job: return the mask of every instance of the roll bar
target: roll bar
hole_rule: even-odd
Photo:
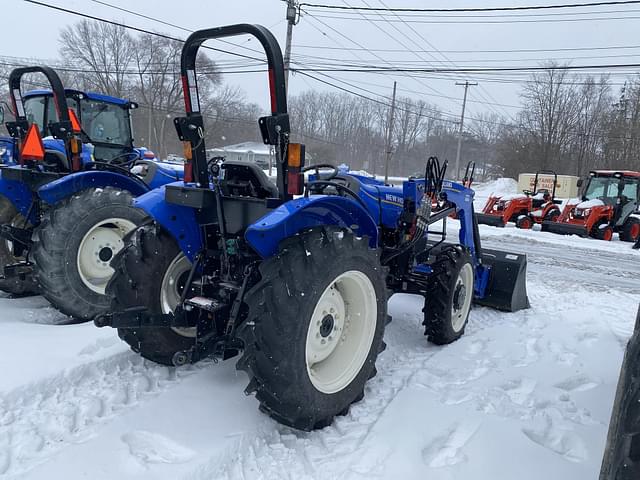
[[[284,64],[281,49],[273,34],[263,26],[248,24],[238,24],[195,31],[186,39],[181,56],[181,73],[183,86],[186,116],[174,119],[174,123],[179,137],[182,141],[190,142],[191,158],[185,167],[185,182],[194,181],[199,188],[209,188],[209,177],[204,136],[204,125],[200,105],[196,75],[196,60],[199,49],[205,40],[248,34],[254,36],[261,44],[267,56],[271,107],[271,116],[259,118],[259,124],[264,143],[276,146],[277,184],[281,200],[288,200],[292,197],[287,192],[287,173],[286,154],[289,141],[290,129],[286,94]]]
[[[17,67],[10,73],[9,82],[10,94],[16,118],[15,122],[7,122],[7,128],[12,136],[17,136],[22,138],[26,135],[29,125],[26,116],[21,91],[21,82],[24,75],[30,73],[42,73],[47,79],[50,84],[59,121],[48,126],[44,125],[40,126],[43,128],[49,127],[54,137],[64,140],[70,139],[73,134],[71,121],[69,115],[67,102],[64,88],[61,80],[57,73],[52,68],[44,66]]]
[[[534,187],[533,191],[534,195],[537,193],[538,179],[540,174],[547,175],[553,175],[554,177],[554,181],[552,195],[552,200],[555,199],[557,180],[558,175],[555,171],[549,170],[538,170],[536,173],[534,183]]]

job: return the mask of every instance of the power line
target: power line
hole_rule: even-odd
[[[160,19],[138,12],[115,5],[109,3],[102,0],[91,0],[92,2],[103,5],[116,10],[120,11],[164,25],[172,27],[189,33],[194,33],[191,29]],[[255,53],[261,54],[262,52],[259,50],[254,49],[232,42],[222,39],[216,39],[217,41]],[[281,20],[268,28],[272,28],[282,22]],[[245,43],[251,40],[250,38],[245,41]]]
[[[399,16],[409,18],[509,18],[525,18],[564,17],[581,16],[592,15],[608,15],[622,13],[638,13],[640,10],[636,9],[614,9],[614,10],[576,11],[536,13],[506,13],[502,14],[498,13],[462,15],[454,13],[452,14],[440,13],[392,12]],[[329,14],[349,16],[356,16],[361,13],[368,15],[379,13],[377,12],[342,11],[340,12],[327,12],[323,10],[311,8],[312,12],[318,12],[324,14]],[[389,8],[386,4],[384,8]]]
[[[390,72],[401,73],[465,73],[488,72],[530,72],[554,70],[607,70],[630,69],[629,73],[633,73],[636,69],[640,68],[640,63],[631,63],[627,64],[609,64],[575,65],[537,66],[515,67],[475,67],[453,68],[416,68],[394,67],[387,67],[371,65],[369,66],[357,66],[357,65],[341,67],[334,66],[330,67],[309,68],[297,69],[298,71],[319,72],[343,72],[366,73]]]
[[[640,49],[640,45],[625,45],[621,46],[616,45],[612,46],[578,47],[572,47],[545,49],[500,49],[478,50],[440,50],[440,52],[452,54],[465,53],[507,53],[546,52],[596,50],[625,49]],[[338,50],[361,51],[365,50],[382,53],[401,53],[406,51],[402,49],[364,49],[349,47],[342,48],[329,46],[313,45],[295,44],[294,46],[298,48],[328,50]],[[415,50],[417,51],[427,53],[432,50]]]
[[[179,38],[138,27],[127,25],[122,23],[73,10],[42,2],[35,0],[22,0],[25,2],[73,15],[117,26],[140,33],[142,33],[156,36],[170,40],[184,43],[184,39]],[[262,62],[267,62],[263,59],[250,56],[205,45],[202,47],[210,50],[233,55]]]
[[[404,22],[412,24],[489,24],[493,25],[502,24],[531,23],[569,23],[593,21],[613,21],[636,20],[640,16],[599,17],[577,18],[557,18],[549,19],[545,18],[539,19],[518,19],[498,20],[494,19],[480,20],[469,19],[445,20],[434,19],[424,20],[404,19],[388,20],[365,18],[350,17],[337,15],[316,15],[316,18],[320,18],[340,20],[359,21],[385,22],[396,23]]]
[[[456,67],[456,66],[444,53],[440,52],[438,48],[433,44],[423,35],[410,24],[403,21],[403,22],[419,39],[427,44],[431,48],[439,54],[442,58],[453,66]],[[500,116],[503,115],[492,105],[490,105],[490,100],[496,101],[487,90],[481,84],[480,87],[481,91],[485,92],[489,99],[488,101],[481,93],[480,96],[483,100],[487,100],[487,105],[489,109]],[[386,8],[390,8],[385,4],[384,0],[377,0]],[[398,14],[394,12],[393,15],[398,18],[402,21],[402,18]],[[508,118],[510,117],[509,113],[505,110],[504,112]],[[467,94],[466,96],[466,89],[464,97],[466,103]],[[432,54],[432,58],[436,59],[435,58]]]
[[[607,1],[583,3],[548,5],[520,6],[486,7],[448,8],[392,8],[349,6],[306,3],[302,3],[299,5],[315,8],[342,10],[376,11],[383,12],[426,12],[430,13],[445,12],[484,12],[507,11],[534,10],[562,9],[569,8],[579,8],[599,6],[625,5],[640,4],[640,0],[619,0],[617,1]]]

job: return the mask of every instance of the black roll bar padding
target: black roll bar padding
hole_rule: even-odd
[[[11,71],[9,78],[10,93],[17,121],[26,121],[26,114],[22,100],[21,91],[21,80],[24,75],[30,73],[42,73],[47,79],[50,84],[56,108],[58,115],[59,123],[66,123],[70,127],[71,123],[68,111],[68,106],[64,88],[60,78],[53,68],[45,66],[30,66],[16,68]],[[72,136],[72,131],[69,127],[66,131],[68,136]],[[16,98],[16,93],[20,94],[20,99]],[[46,124],[41,127],[45,128]]]
[[[555,198],[557,179],[558,176],[556,172],[552,170],[538,170],[536,173],[535,177],[534,186],[534,191],[533,189],[534,194],[537,193],[537,189],[538,181],[539,174],[548,175],[553,175],[554,177],[554,182],[552,194],[552,200],[555,199]]]
[[[266,54],[268,64],[272,117],[287,116],[287,103],[284,64],[281,49],[276,39],[268,29],[260,25],[246,24],[237,24],[195,31],[185,41],[181,56],[181,73],[184,92],[186,113],[190,124],[189,128],[202,129],[203,123],[199,102],[195,69],[198,50],[205,40],[248,34],[254,36],[261,44]],[[286,155],[289,133],[289,124],[288,120],[276,122],[279,135],[278,148],[276,148],[277,184],[281,199],[287,200],[291,198],[287,191],[287,174]],[[192,139],[193,173],[195,182],[202,187],[209,188],[208,170],[204,138],[200,138],[198,142],[194,144]]]

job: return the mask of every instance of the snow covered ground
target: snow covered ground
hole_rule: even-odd
[[[301,433],[279,425],[258,412],[256,399],[242,395],[247,377],[234,369],[234,360],[175,369],[156,366],[132,354],[110,329],[97,329],[91,324],[59,325],[68,321],[40,298],[0,299],[0,478],[25,479],[89,478],[94,479],[417,479],[532,480],[547,479],[580,480],[597,478],[623,349],[631,333],[640,295],[640,254],[625,243],[561,237],[549,233],[480,226],[485,246],[528,253],[528,288],[532,309],[510,314],[475,307],[464,338],[444,348],[428,344],[422,334],[420,298],[396,295],[388,302],[393,321],[386,330],[387,349],[378,359],[378,375],[368,383],[365,399],[329,427],[317,432]],[[509,190],[509,185],[478,187],[478,197],[487,197],[491,189]]]

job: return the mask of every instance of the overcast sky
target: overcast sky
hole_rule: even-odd
[[[293,60],[304,63],[325,63],[330,59],[355,64],[396,65],[400,63],[413,67],[525,66],[534,65],[546,58],[572,58],[573,65],[588,64],[640,63],[640,48],[549,52],[496,52],[496,50],[545,49],[623,46],[627,47],[639,44],[637,33],[640,22],[640,5],[540,11],[545,16],[531,16],[534,11],[516,12],[521,16],[506,18],[503,13],[493,17],[465,16],[462,21],[483,23],[460,23],[461,17],[437,15],[418,17],[412,21],[439,23],[401,23],[397,17],[368,15],[369,21],[352,12],[335,12],[308,8],[294,29],[293,42]],[[416,79],[403,74],[374,74],[333,72],[330,78],[317,73],[312,75],[368,96],[390,96],[393,83],[397,79],[400,94],[421,98],[437,105],[452,118],[459,115],[463,90],[454,82],[466,79],[479,82],[480,86],[470,88],[468,110],[470,118],[487,111],[508,115],[517,111],[520,74],[506,74],[433,75]],[[279,0],[183,0],[179,2],[169,0],[103,1],[190,29],[197,29],[242,22],[257,23],[270,27],[284,48],[286,4]],[[57,58],[59,28],[81,20],[77,17],[18,0],[1,0],[4,6],[3,39],[0,54],[22,57]],[[398,7],[454,7],[555,4],[560,1],[538,0],[433,0],[316,0],[308,3],[363,5]],[[125,13],[89,0],[43,0],[49,3],[140,27],[165,32],[184,39],[186,32]],[[265,73],[225,74],[224,81],[241,86],[249,99],[266,107],[268,102]],[[312,88],[326,90],[331,88],[299,74],[290,79],[290,92],[295,93]],[[224,54],[211,54],[223,70],[231,61],[237,64],[239,58]],[[256,49],[256,41],[238,38],[235,42]],[[247,51],[218,44],[218,47],[254,55]],[[604,12],[588,15],[576,15],[582,12]],[[614,81],[622,81],[625,77],[617,75]],[[583,21],[594,16],[601,20]],[[350,19],[325,18],[342,16]],[[384,19],[397,21],[387,24]]]

